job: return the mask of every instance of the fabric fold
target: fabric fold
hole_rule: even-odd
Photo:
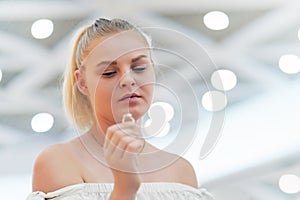
[[[204,188],[197,189],[185,184],[177,183],[155,182],[149,183],[142,183],[137,194],[137,200],[169,200],[173,199],[180,200],[187,200],[185,199],[194,200],[214,200],[213,196]],[[47,193],[36,191],[38,192],[33,192],[28,196],[26,200],[90,200],[108,200],[111,193],[113,189],[113,183],[83,183],[64,187],[55,191]]]

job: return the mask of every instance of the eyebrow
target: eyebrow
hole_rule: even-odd
[[[113,60],[115,61],[102,61],[96,65],[98,67],[102,65],[116,65],[117,63],[117,61]],[[136,62],[141,59],[143,58],[147,58],[149,56],[145,55],[140,55],[135,58],[131,59],[132,64],[133,63]]]

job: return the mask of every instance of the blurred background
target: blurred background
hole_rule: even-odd
[[[164,29],[174,30],[187,37],[200,47],[199,58],[205,57],[198,67],[201,74],[201,78],[181,60],[163,52],[157,52],[156,56],[162,66],[171,66],[163,68],[165,73],[162,80],[171,85],[184,103],[180,110],[176,104],[176,98],[162,89],[157,90],[157,106],[163,106],[170,116],[165,131],[150,141],[159,146],[168,143],[176,131],[173,127],[178,127],[179,113],[185,113],[182,126],[186,133],[195,136],[183,155],[193,163],[198,177],[199,185],[208,189],[217,199],[228,200],[300,200],[300,57],[300,0],[251,0],[246,1],[226,0],[169,0],[161,1],[113,0],[109,1],[95,0],[39,0],[34,1],[18,0],[0,1],[0,189],[1,199],[10,200],[25,199],[31,190],[31,177],[34,160],[41,150],[51,144],[66,141],[78,135],[66,119],[62,106],[61,85],[62,75],[66,66],[71,37],[76,29],[101,17],[113,18],[118,17],[126,19],[142,27],[156,27]],[[152,35],[155,44],[184,53],[191,59],[197,58],[197,48],[193,48],[177,34],[161,34],[157,33]],[[213,136],[213,150],[203,158],[198,156],[211,126],[215,126],[212,122],[216,115],[221,116],[218,134]],[[194,107],[189,102],[190,95],[184,85],[178,83],[178,73],[190,85],[195,95],[198,107]]]

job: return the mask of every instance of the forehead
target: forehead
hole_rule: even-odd
[[[103,37],[99,39],[94,40],[92,45],[93,47],[89,53],[83,60],[83,65],[95,65],[102,61],[112,61],[117,59],[121,57],[125,57],[137,54],[143,53],[148,55],[150,51],[149,47],[146,42],[138,32],[132,31],[126,31],[114,34]]]

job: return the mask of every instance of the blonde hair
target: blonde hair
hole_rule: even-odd
[[[77,36],[74,42],[73,50],[72,52],[71,61],[64,74],[63,89],[63,101],[66,113],[68,117],[78,128],[83,129],[88,129],[94,124],[95,120],[94,113],[90,101],[86,95],[82,94],[79,90],[76,85],[76,81],[74,76],[74,72],[78,69],[84,68],[82,65],[82,61],[87,54],[91,51],[89,44],[94,40],[114,33],[120,33],[118,32],[133,30],[139,33],[145,41],[150,48],[151,46],[151,41],[150,37],[146,35],[143,31],[126,21],[121,19],[114,19],[110,20],[102,18],[96,20],[93,24],[82,29]]]

